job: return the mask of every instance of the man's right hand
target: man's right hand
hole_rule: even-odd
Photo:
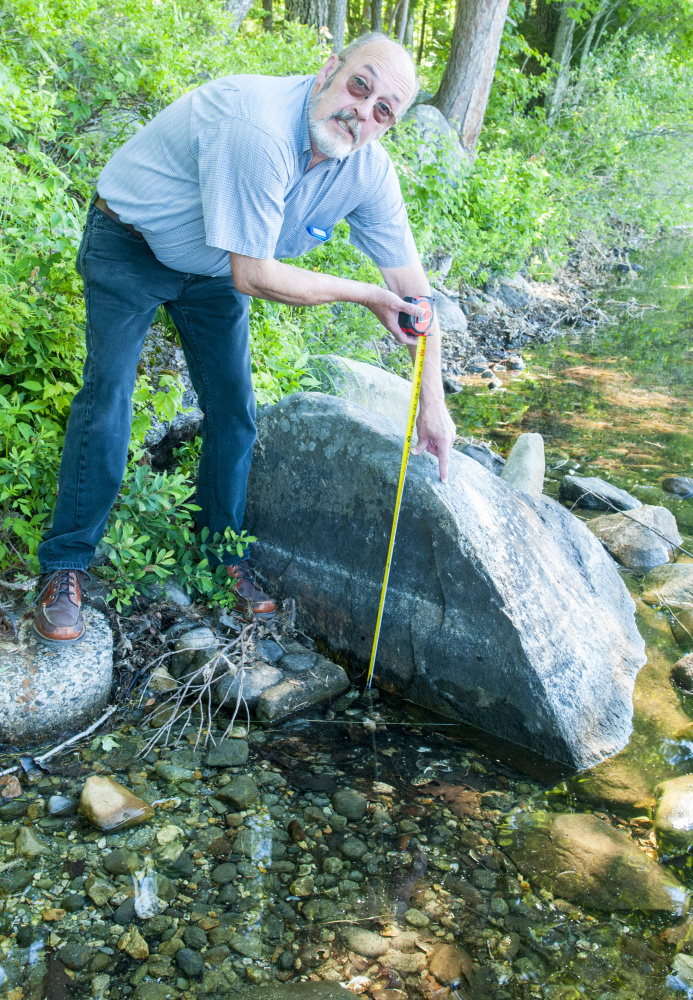
[[[419,338],[404,332],[399,325],[399,313],[404,312],[410,315],[419,317],[423,315],[425,311],[424,307],[402,300],[396,293],[375,285],[371,286],[372,292],[366,299],[364,303],[388,331],[402,344],[415,347]]]

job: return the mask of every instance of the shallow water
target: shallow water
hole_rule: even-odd
[[[437,998],[664,1000],[686,985],[671,976],[678,916],[597,909],[587,900],[562,899],[513,863],[510,830],[536,812],[593,812],[632,839],[644,857],[660,860],[651,821],[654,785],[664,778],[693,772],[693,732],[682,732],[693,719],[693,700],[672,688],[668,670],[684,650],[674,642],[667,616],[639,601],[639,579],[623,573],[636,601],[649,656],[636,684],[634,736],[624,753],[584,775],[574,776],[507,743],[437,720],[384,695],[344,697],[329,709],[249,732],[250,764],[230,770],[208,767],[189,729],[177,750],[161,749],[137,758],[150,734],[139,711],[114,733],[118,748],[90,745],[61,759],[54,772],[24,786],[23,815],[0,806],[0,845],[11,862],[12,823],[32,823],[41,835],[52,838],[52,854],[27,864],[34,881],[0,900],[0,995],[25,1000],[44,975],[48,945],[59,957],[66,942],[90,944],[89,960],[74,972],[76,996],[162,1000],[166,993],[141,992],[147,984],[163,984],[170,995],[230,997],[274,983],[289,1000],[293,983],[311,978],[347,982],[375,1000]],[[546,441],[551,494],[566,471],[609,478],[646,502],[665,504],[676,515],[686,546],[693,551],[693,504],[661,491],[660,479],[667,474],[693,475],[690,399],[693,391],[693,300],[691,243],[680,239],[658,246],[640,259],[645,268],[638,281],[615,283],[602,297],[618,301],[619,323],[524,352],[529,368],[520,377],[503,376],[506,391],[490,394],[478,380],[455,400],[459,431],[492,438],[503,451],[521,431],[540,430]],[[151,954],[135,960],[122,947],[123,926],[115,923],[116,903],[131,888],[129,875],[112,879],[121,895],[98,907],[91,902],[61,918],[45,916],[71,893],[86,893],[84,877],[97,872],[108,849],[134,849],[149,875],[169,876],[167,910],[153,921],[136,921]],[[148,826],[103,836],[75,817],[48,817],[45,804],[50,793],[78,795],[87,772],[109,773],[149,800],[174,796]],[[226,780],[235,772],[254,775],[259,797],[237,812],[222,798]],[[335,810],[334,791],[349,787],[363,794],[365,814],[348,820]],[[202,971],[183,970],[168,942],[182,934],[202,960]],[[187,776],[172,788],[154,769],[162,759],[188,768]],[[693,890],[691,859],[686,855],[670,860],[670,869]],[[183,874],[171,868],[171,842],[189,855],[190,869]],[[222,884],[216,866],[228,859],[235,868],[230,881]],[[443,968],[440,945],[463,950]],[[352,934],[355,925],[380,936],[359,941]],[[386,955],[367,957],[375,949],[391,945]]]

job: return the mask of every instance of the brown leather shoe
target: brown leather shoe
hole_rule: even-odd
[[[34,631],[43,642],[57,646],[67,646],[77,643],[85,637],[86,630],[81,611],[82,599],[81,581],[87,574],[80,571],[64,569],[45,574],[41,578],[39,595],[36,601],[37,607],[33,624]]]
[[[235,577],[237,581],[233,588],[241,604],[247,610],[258,616],[266,616],[273,615],[276,611],[276,603],[257,586],[247,563],[244,561],[226,568],[230,577]]]

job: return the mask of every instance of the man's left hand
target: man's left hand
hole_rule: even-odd
[[[421,454],[424,450],[436,456],[439,462],[440,478],[442,482],[447,483],[450,451],[456,437],[456,430],[455,425],[446,407],[444,399],[436,397],[432,400],[421,399],[420,409],[416,424],[418,437],[417,443],[412,449],[412,454]]]

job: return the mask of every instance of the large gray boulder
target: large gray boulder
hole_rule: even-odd
[[[438,109],[428,104],[418,104],[410,108],[404,116],[403,121],[411,123],[420,142],[417,148],[417,155],[421,163],[426,165],[437,164],[441,169],[441,181],[455,182],[469,172],[471,161],[459,141],[459,136]]]
[[[8,638],[0,641],[0,741],[16,747],[43,741],[84,727],[106,708],[111,689],[113,664],[113,636],[105,616],[92,607],[86,606],[83,613],[87,631],[83,641],[64,649],[52,647],[40,641],[33,631],[30,615],[19,622],[17,643]]]
[[[448,485],[440,484],[436,462],[428,454],[410,458],[376,669],[377,682],[414,702],[512,740],[577,768],[586,768],[625,747],[631,730],[633,683],[646,651],[634,623],[634,605],[611,559],[579,520],[557,504],[519,492],[467,457],[453,451]],[[361,667],[368,663],[391,523],[403,438],[384,417],[335,398],[310,393],[293,395],[258,413],[258,439],[249,487],[246,528],[259,537],[255,555],[273,595],[296,597],[298,625]]]

